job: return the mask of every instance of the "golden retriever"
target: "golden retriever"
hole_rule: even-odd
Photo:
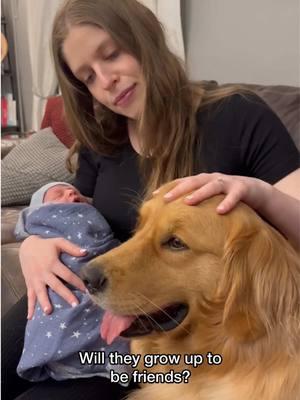
[[[132,338],[132,353],[144,354],[181,354],[181,362],[177,365],[157,365],[151,368],[151,373],[190,370],[191,374],[188,383],[170,384],[166,383],[146,384],[129,396],[131,400],[300,400],[300,266],[298,254],[282,236],[242,202],[227,215],[218,215],[215,208],[223,196],[217,196],[196,206],[185,205],[182,198],[166,204],[162,197],[175,183],[170,183],[161,188],[158,194],[142,205],[136,232],[130,240],[105,254],[94,259],[84,268],[83,275],[95,302],[108,311],[104,335],[111,341],[118,334]],[[208,353],[222,355],[222,364],[210,365],[205,361],[195,369],[184,362],[184,354],[200,354],[204,356]],[[142,371],[146,370],[141,358],[138,368]]]

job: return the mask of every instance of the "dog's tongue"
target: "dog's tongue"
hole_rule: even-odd
[[[105,311],[100,328],[100,335],[107,343],[109,345],[125,330],[131,325],[135,318],[136,317],[130,316],[119,316],[115,315],[108,311]]]

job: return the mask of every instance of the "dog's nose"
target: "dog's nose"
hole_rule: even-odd
[[[97,267],[91,265],[87,265],[82,269],[80,274],[82,279],[90,294],[94,294],[97,292],[102,292],[106,289],[108,282],[108,280],[103,271]]]

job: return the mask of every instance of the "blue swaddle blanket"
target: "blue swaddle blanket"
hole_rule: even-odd
[[[124,372],[131,374],[131,367],[110,365],[107,358],[109,353],[116,351],[121,354],[129,353],[129,341],[119,338],[112,345],[108,345],[100,338],[100,325],[104,311],[92,302],[88,294],[83,293],[79,290],[72,288],[68,285],[79,301],[79,305],[72,307],[50,288],[48,288],[49,297],[53,307],[53,311],[50,315],[46,315],[37,303],[33,318],[27,322],[23,352],[16,371],[22,378],[32,381],[41,381],[50,377],[57,380],[93,376],[97,375],[109,378],[111,368],[119,373]],[[91,205],[84,203],[64,203],[60,204],[48,203],[36,208],[27,208],[22,212],[23,225],[26,232],[46,238],[62,237],[87,250],[87,255],[80,257],[74,257],[65,253],[61,253],[61,261],[75,273],[78,274],[82,266],[91,259],[117,246],[120,242],[114,238],[113,234],[108,224],[99,212]],[[105,365],[101,364],[82,365],[78,352],[89,351],[106,352]]]

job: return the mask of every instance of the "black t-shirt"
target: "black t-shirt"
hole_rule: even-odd
[[[204,110],[199,111],[197,115],[197,124],[200,140],[194,155],[199,164],[194,173],[207,172],[219,172],[227,174],[248,176],[259,178],[273,184],[299,167],[299,154],[287,131],[279,119],[265,103],[256,96],[247,97],[237,94],[229,97],[215,104]],[[136,223],[137,207],[140,201],[143,188],[138,166],[138,155],[128,142],[123,148],[119,155],[112,157],[99,155],[92,151],[83,148],[79,155],[79,167],[76,177],[75,185],[82,194],[93,198],[93,204],[107,220],[118,239],[125,242],[131,235]]]

